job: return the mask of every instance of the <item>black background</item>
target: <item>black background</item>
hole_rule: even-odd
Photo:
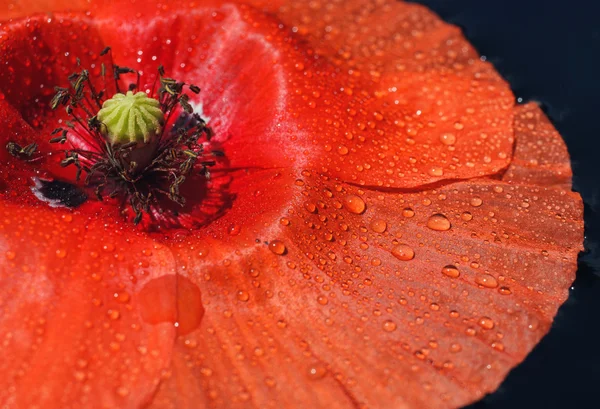
[[[574,174],[574,189],[582,194],[585,204],[586,239],[585,246],[587,251],[580,256],[577,278],[571,290],[569,299],[561,308],[550,332],[519,367],[513,370],[498,391],[465,409],[600,408],[600,258],[598,254],[598,240],[600,236],[600,149],[597,141],[600,133],[600,0],[557,1],[527,0],[417,0],[435,11],[445,20],[461,27],[469,40],[496,68],[509,81],[516,96],[525,102],[533,100],[540,103],[566,141],[571,155]]]

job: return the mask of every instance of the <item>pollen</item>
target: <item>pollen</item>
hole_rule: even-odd
[[[127,94],[117,93],[111,98],[105,101],[102,106],[97,115],[98,120],[102,123],[100,130],[109,140],[113,144],[124,144],[133,142],[142,143],[149,143],[160,134],[164,121],[164,114],[160,107],[160,103],[157,99],[151,98],[144,92],[136,92],[128,91]]]

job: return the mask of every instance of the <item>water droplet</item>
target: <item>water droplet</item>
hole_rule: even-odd
[[[306,210],[310,213],[315,213],[317,209],[315,204],[313,203],[306,203],[305,206]]]
[[[234,236],[238,236],[241,231],[241,227],[238,225],[230,225],[227,230],[228,234]]]
[[[460,272],[459,271],[455,266],[451,265],[448,265],[442,268],[442,273],[447,276],[452,278],[456,278],[460,276]]]
[[[461,219],[464,221],[469,221],[473,219],[473,217],[471,213],[469,212],[463,212],[461,215]]]
[[[397,328],[397,327],[396,323],[390,320],[388,320],[383,323],[383,330],[387,332],[392,332],[396,330]]]
[[[273,387],[276,385],[276,380],[272,377],[268,376],[266,377],[265,377],[264,381],[267,386],[272,388]]]
[[[317,297],[317,302],[321,305],[326,305],[328,304],[328,300],[326,296],[321,295]]]
[[[248,301],[250,297],[248,292],[240,290],[237,294],[237,298],[239,301],[246,302]]]
[[[307,374],[310,380],[317,380],[321,379],[325,377],[327,373],[327,369],[324,365],[319,363],[312,366],[308,368]]]
[[[115,298],[117,302],[124,304],[129,302],[130,298],[130,295],[126,292],[118,292],[114,294],[114,298]]]
[[[444,173],[443,169],[439,167],[431,167],[430,169],[429,167],[428,173],[430,176],[439,177],[443,175]]]
[[[402,214],[403,216],[408,218],[412,218],[415,214],[414,210],[411,208],[405,208],[404,210],[403,208]]]
[[[115,248],[114,244],[110,243],[106,243],[108,244],[103,245],[102,249],[106,252],[111,252],[115,250]]]
[[[5,255],[6,259],[10,260],[14,260],[16,256],[16,253],[13,251],[9,251],[11,250],[7,251],[6,251]]]
[[[440,136],[440,140],[443,144],[448,146],[453,145],[456,141],[456,136],[452,133],[446,133],[441,135]]]
[[[399,244],[393,248],[391,252],[393,256],[400,260],[404,261],[408,261],[413,259],[415,255],[414,250],[409,246],[405,244]]]
[[[508,295],[512,294],[512,292],[509,287],[503,286],[498,289],[498,290],[500,294],[504,295]]]
[[[441,214],[434,214],[428,219],[427,223],[427,227],[433,230],[440,231],[446,231],[451,228],[451,224],[447,217]]]
[[[56,252],[56,256],[59,258],[65,258],[67,254],[67,251],[64,249],[57,249]]]
[[[387,224],[384,220],[380,219],[376,219],[371,222],[370,226],[373,231],[377,233],[384,233],[387,228]]]
[[[452,343],[450,346],[450,352],[454,353],[458,353],[458,352],[462,351],[462,346],[460,344],[456,343]]]
[[[112,310],[108,310],[107,315],[111,320],[118,320],[120,317],[120,313],[118,310],[110,309]]]
[[[283,255],[286,251],[287,250],[285,245],[282,241],[278,240],[274,240],[269,243],[269,248],[272,253],[279,255]]]
[[[349,195],[344,198],[344,205],[349,212],[356,214],[361,214],[365,211],[366,207],[364,200],[360,197],[356,195]]]
[[[496,288],[498,285],[496,278],[491,275],[487,274],[482,274],[475,277],[475,282],[480,285],[487,288]]]
[[[489,330],[494,328],[495,324],[493,320],[491,318],[487,317],[481,317],[478,322],[479,326],[480,326],[485,329],[487,329]]]
[[[482,205],[483,203],[482,199],[478,197],[475,197],[470,200],[470,202],[471,206],[476,207],[478,207]]]
[[[339,146],[338,146],[337,150],[340,155],[347,155],[349,152],[348,148],[346,146],[342,145],[341,145]]]
[[[166,275],[149,281],[145,285],[137,295],[142,319],[149,324],[158,324],[164,322],[178,323],[177,331],[179,335],[184,335],[190,333],[200,325],[204,312],[200,291],[197,285],[182,275]]]

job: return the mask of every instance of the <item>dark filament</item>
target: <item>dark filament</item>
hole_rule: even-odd
[[[118,66],[112,62],[111,50],[108,46],[99,55],[109,55],[113,81],[107,81],[106,65],[102,64],[102,89],[97,90],[92,81],[88,70],[84,69],[69,75],[69,87],[56,87],[56,94],[50,103],[52,110],[63,106],[72,119],[52,132],[50,142],[70,146],[63,150],[64,158],[61,162],[61,167],[75,166],[77,182],[85,172],[83,181],[87,187],[92,188],[97,198],[102,201],[105,197],[120,198],[124,205],[129,205],[134,213],[134,223],[139,224],[145,212],[152,218],[154,212],[162,213],[160,204],[165,198],[181,206],[185,205],[185,199],[180,193],[180,188],[187,178],[194,174],[199,174],[206,178],[210,177],[209,168],[216,164],[215,158],[224,155],[219,151],[205,151],[203,142],[208,142],[214,134],[199,114],[193,112],[188,95],[183,92],[186,88],[197,95],[201,88],[166,77],[163,66],[158,67],[158,74],[149,96],[158,100],[167,125],[172,116],[182,111],[193,119],[183,126],[178,122],[168,131],[163,128],[156,142],[153,156],[147,163],[139,164],[133,159],[134,153],[139,146],[136,142],[123,144],[111,144],[105,135],[105,125],[97,118],[96,114],[104,102],[117,92],[121,92],[120,81],[122,75],[137,74],[137,81],[129,86],[129,91],[140,90],[140,73],[130,68]],[[14,156],[24,159],[31,157],[38,147],[34,143],[24,148],[13,142],[7,149]],[[85,143],[89,149],[79,148],[73,144],[73,137]],[[158,80],[159,86],[155,93]]]

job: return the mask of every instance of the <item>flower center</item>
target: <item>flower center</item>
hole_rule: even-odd
[[[103,135],[107,136],[112,144],[119,143],[139,142],[149,143],[159,135],[164,121],[164,114],[160,107],[159,101],[153,98],[148,97],[145,92],[136,92],[128,91],[127,94],[117,93],[110,99],[106,100],[97,115],[98,120],[104,125],[101,129]]]
[[[76,168],[75,179],[87,189],[92,189],[98,200],[103,201],[107,196],[121,201],[121,206],[133,210],[132,221],[137,224],[147,217],[149,224],[165,218],[164,213],[171,212],[174,216],[168,219],[171,226],[178,214],[169,203],[182,207],[186,204],[186,199],[179,190],[186,180],[201,178],[208,180],[210,176],[209,168],[215,165],[217,157],[223,156],[223,152],[207,149],[212,133],[200,115],[194,112],[184,88],[198,95],[201,88],[165,77],[163,66],[158,67],[158,75],[151,89],[140,90],[140,74],[133,69],[118,66],[111,62],[114,82],[107,81],[106,68],[102,63],[101,90],[90,77],[90,72],[84,69],[69,76],[70,87],[56,87],[57,92],[51,102],[52,110],[63,106],[72,119],[52,132],[51,143],[70,146],[60,150],[65,154],[60,166]],[[14,143],[6,148],[13,156],[26,160],[32,156],[38,146],[34,144],[23,148]],[[122,74],[137,74],[137,82],[129,84],[127,93],[121,92]],[[112,56],[108,47],[99,54]],[[197,186],[207,186],[204,182]]]

